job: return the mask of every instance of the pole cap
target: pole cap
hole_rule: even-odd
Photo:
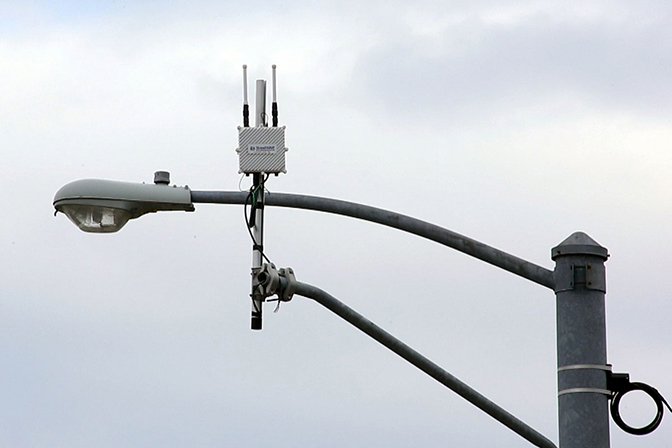
[[[575,232],[563,241],[557,246],[552,249],[551,258],[554,260],[559,257],[569,255],[591,255],[600,257],[606,261],[609,256],[607,249],[583,232]]]

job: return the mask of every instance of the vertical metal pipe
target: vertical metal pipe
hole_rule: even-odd
[[[263,127],[267,126],[266,103],[266,81],[262,79],[256,80],[256,100],[255,123],[255,127]]]
[[[251,330],[262,330],[262,309],[264,297],[259,295],[255,289],[254,280],[254,273],[261,268],[263,261],[263,224],[264,202],[264,194],[263,173],[253,173],[253,201],[254,225],[251,230],[254,240],[252,263],[252,289]]]
[[[264,173],[253,173],[253,201],[254,225],[251,230],[254,240],[252,268],[253,273],[262,266],[263,260],[263,225],[264,203]],[[256,99],[255,122],[255,127],[263,127],[267,126],[266,119],[266,81],[261,79],[256,81]],[[262,330],[262,308],[264,297],[257,294],[252,284],[252,293],[251,328],[254,330]]]
[[[606,279],[604,262],[608,259],[608,251],[583,232],[575,232],[552,250],[552,258],[556,263],[554,274],[557,309],[558,408],[559,428],[559,448],[610,448],[607,378],[607,363],[605,309]]]

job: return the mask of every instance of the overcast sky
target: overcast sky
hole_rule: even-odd
[[[275,312],[266,305],[263,332],[249,330],[251,244],[240,206],[198,205],[195,213],[161,213],[132,221],[117,235],[83,234],[62,215],[53,218],[52,196],[63,184],[86,177],[151,183],[155,170],[170,170],[173,183],[199,190],[249,189],[249,181],[238,174],[236,127],[242,124],[242,64],[248,64],[250,80],[271,78],[271,64],[277,64],[280,123],[287,126],[287,174],[269,179],[267,189],[351,200],[407,214],[451,229],[553,270],[549,250],[575,231],[584,231],[609,250],[607,308],[608,358],[616,370],[655,387],[672,402],[672,278],[668,262],[672,239],[672,5],[666,1],[415,1],[237,2],[194,0],[188,2],[118,1],[7,1],[0,3],[0,161],[4,208],[0,229],[0,445],[16,447],[440,447],[527,447],[527,442],[310,300],[298,297]],[[266,252],[279,267],[293,267],[299,280],[322,288],[359,311],[557,443],[555,296],[550,290],[436,244],[373,224],[313,212],[268,208],[266,222]],[[672,416],[666,415],[659,430],[646,437],[629,436],[612,424],[613,447],[667,448],[672,438]],[[643,426],[653,416],[652,405],[640,396],[623,402],[626,420]]]

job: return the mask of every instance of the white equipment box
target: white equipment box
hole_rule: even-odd
[[[238,127],[239,137],[239,146],[236,150],[239,156],[239,173],[251,174],[252,173],[286,173],[285,162],[285,153],[288,149],[285,146],[285,126],[280,127]]]

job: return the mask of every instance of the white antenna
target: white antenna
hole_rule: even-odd
[[[243,89],[244,101],[244,105],[248,105],[248,101],[247,88],[248,90],[247,81],[247,65],[243,65]]]
[[[277,96],[276,79],[276,67],[275,63],[272,67],[272,126],[277,128],[278,122]]]
[[[243,71],[243,121],[244,127],[249,127],[249,110],[247,90],[247,65],[242,65]]]
[[[277,97],[276,78],[276,65],[272,65],[272,102],[277,102]]]

